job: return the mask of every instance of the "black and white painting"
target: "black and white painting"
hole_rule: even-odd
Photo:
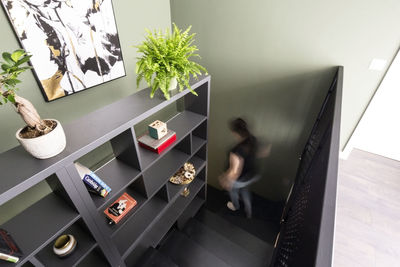
[[[1,0],[4,8],[24,49],[32,55],[31,62],[45,98],[49,101],[78,92],[83,90],[120,77],[125,76],[125,71],[117,29],[111,0]]]

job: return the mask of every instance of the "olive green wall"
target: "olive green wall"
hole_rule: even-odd
[[[197,33],[197,42],[202,58],[201,63],[205,65],[212,76],[209,165],[209,182],[216,185],[216,177],[222,172],[225,165],[226,151],[232,142],[227,126],[227,120],[235,116],[245,116],[252,124],[256,135],[269,140],[272,144],[272,151],[269,159],[261,160],[264,170],[264,178],[254,189],[259,193],[273,199],[280,199],[284,198],[297,167],[298,159],[324,94],[333,76],[333,66],[343,65],[345,70],[341,138],[341,148],[346,143],[385,72],[368,71],[369,62],[375,57],[391,61],[400,44],[400,36],[397,29],[400,24],[400,2],[396,0],[379,1],[343,0],[329,1],[325,0],[283,1],[261,0],[242,1],[236,0],[171,0],[171,20],[181,27],[193,25],[192,31]]]
[[[22,78],[23,82],[20,86],[20,95],[30,100],[36,107],[43,118],[58,118],[62,123],[66,123],[130,94],[136,92],[135,73],[136,49],[131,47],[144,40],[145,28],[157,28],[164,29],[171,26],[170,13],[170,2],[163,0],[141,1],[137,0],[119,1],[114,0],[113,4],[126,71],[126,77],[104,84],[50,103],[46,103],[31,72],[23,73]],[[23,122],[14,111],[11,105],[0,107],[0,153],[17,145],[15,134],[16,130],[23,126]],[[45,195],[50,191],[47,185],[44,181],[13,200],[0,207],[0,224],[9,218]],[[1,40],[0,45],[0,52],[7,51],[12,51],[20,47],[6,16],[2,9],[0,15],[1,26],[0,31]],[[100,150],[108,151],[106,147]],[[77,131],[84,131],[84,129],[77,129]]]

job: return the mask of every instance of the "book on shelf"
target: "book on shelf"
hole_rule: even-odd
[[[112,190],[109,186],[92,171],[88,168],[77,162],[76,161],[75,166],[81,178],[87,187],[90,192],[96,193],[103,192],[100,195],[104,197]],[[101,186],[100,191],[98,186],[95,185],[97,185]]]
[[[11,236],[6,230],[2,229],[0,229],[0,260],[3,260],[11,262],[16,263],[20,260],[18,259],[23,256],[21,249],[18,247],[14,240]]]
[[[116,224],[124,217],[128,214],[131,209],[135,207],[137,203],[135,199],[125,192],[105,210],[104,211],[104,212],[109,220],[109,224]]]
[[[149,134],[146,134],[137,139],[139,140],[138,141],[139,145],[151,151],[155,152],[159,154],[173,143],[176,139],[176,133],[168,128],[168,131],[166,135],[162,138],[157,140],[157,139],[152,138]]]
[[[90,192],[94,193],[103,197],[105,197],[108,195],[108,191],[104,188],[95,180],[89,175],[85,175],[83,181],[89,192]]]

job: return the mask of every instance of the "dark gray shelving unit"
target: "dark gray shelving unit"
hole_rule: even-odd
[[[19,146],[0,155],[0,168],[2,172],[0,187],[0,206],[39,183],[47,182],[52,192],[0,226],[10,232],[25,254],[17,264],[0,261],[1,266],[130,266],[148,247],[157,245],[174,224],[179,225],[196,213],[205,202],[207,178],[207,134],[209,110],[210,76],[203,76],[196,80],[192,80],[191,85],[199,96],[195,96],[188,90],[174,93],[168,101],[159,94],[150,100],[150,89],[145,89],[114,103],[100,109],[64,126],[67,138],[67,147],[62,153],[52,159],[38,160],[33,158]],[[176,132],[177,140],[159,155],[139,146],[134,127],[172,104],[176,104],[178,111],[167,122],[168,127]],[[108,142],[112,145],[113,157],[94,172],[113,189],[106,198],[90,194],[81,180],[74,164],[89,152],[96,153],[96,149]],[[125,191],[139,203],[116,225],[109,226],[103,211]],[[173,185],[167,180],[186,162],[192,162],[197,170],[196,179],[188,186],[191,194],[187,197],[180,196],[185,186]],[[77,249],[69,257],[62,259],[55,256],[52,251],[53,244],[58,235],[72,233],[78,241]]]

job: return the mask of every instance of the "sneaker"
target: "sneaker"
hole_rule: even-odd
[[[238,209],[236,208],[235,207],[231,201],[230,201],[226,203],[228,204],[227,205],[228,209],[233,210],[231,211],[235,211]]]

